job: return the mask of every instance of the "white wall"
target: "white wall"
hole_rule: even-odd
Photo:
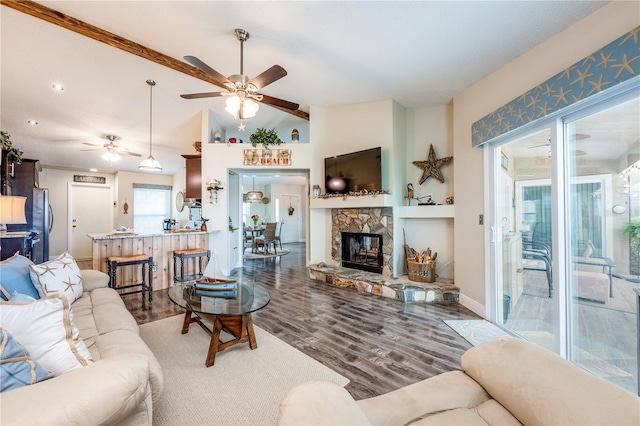
[[[279,170],[307,172],[322,175],[316,169],[323,166],[316,158],[324,158],[317,153],[318,143],[285,143],[278,148],[283,149],[291,149],[291,166],[243,166],[244,149],[254,149],[248,144],[223,144],[207,143],[202,145],[203,193],[207,193],[204,187],[206,180],[210,178],[219,179],[226,183],[229,170],[252,172],[270,170],[275,172]],[[237,233],[229,233],[228,222],[229,191],[227,189],[219,191],[218,204],[203,203],[202,216],[211,219],[208,223],[211,234],[209,242],[211,248],[217,253],[217,260],[225,273],[229,273],[234,264],[229,252],[229,248],[233,239],[237,239]],[[203,119],[202,130],[202,140],[207,140],[217,130],[225,137],[225,131],[213,118],[208,110],[204,110],[202,115]]]
[[[471,135],[471,124],[552,76],[604,46],[640,24],[637,2],[612,2],[565,30],[547,40],[454,97],[453,104],[453,125],[454,143],[456,224],[455,235],[455,257],[457,261],[455,269],[456,284],[461,288],[463,302],[467,301],[469,306],[474,305],[481,312],[486,305],[486,290],[489,286],[485,279],[488,255],[485,251],[486,226],[478,225],[478,214],[485,214],[484,195],[484,169],[483,150],[472,148]]]

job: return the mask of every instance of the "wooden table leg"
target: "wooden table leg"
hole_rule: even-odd
[[[216,353],[218,353],[220,340],[219,342],[220,333],[222,329],[222,323],[218,317],[216,316],[214,321],[208,353],[205,365],[208,367],[214,365]]]
[[[187,309],[185,312],[185,316],[184,318],[183,325],[181,333],[184,334],[188,333],[189,328],[191,321],[192,323],[191,315],[192,315],[191,311]]]
[[[249,339],[250,349],[254,350],[257,349],[257,342],[254,331],[252,320],[252,316],[253,315],[249,314],[245,316],[246,318],[246,332]]]

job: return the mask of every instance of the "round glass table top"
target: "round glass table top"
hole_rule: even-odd
[[[270,295],[264,287],[250,280],[243,279],[229,283],[207,283],[203,284],[192,281],[185,283],[178,283],[171,286],[168,291],[169,298],[178,305],[190,311],[212,315],[232,316],[245,315],[263,309],[270,301]]]

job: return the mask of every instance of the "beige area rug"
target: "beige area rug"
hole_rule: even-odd
[[[267,253],[269,254],[256,253],[246,252],[243,257],[246,259],[250,260],[259,259],[274,258],[286,255],[290,253],[290,250],[284,249],[280,250],[280,248],[275,255],[273,252]]]
[[[214,366],[207,368],[205,364],[210,338],[196,323],[192,324],[187,335],[181,335],[183,314],[139,326],[141,336],[151,349],[162,366],[164,375],[164,390],[158,403],[154,405],[153,425],[275,425],[277,417],[279,403],[289,389],[308,380],[326,380],[345,386],[349,380],[265,331],[254,326],[258,348],[252,351],[247,344],[239,344],[217,354]]]

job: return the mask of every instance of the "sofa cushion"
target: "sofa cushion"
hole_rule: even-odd
[[[41,298],[30,277],[29,270],[29,266],[34,264],[29,259],[16,253],[15,255],[0,262],[0,285],[8,294],[12,294],[15,290],[19,293],[28,295],[36,299]],[[0,292],[0,297],[5,300],[9,299],[2,294],[5,292]]]
[[[73,318],[68,301],[64,295],[51,295],[31,303],[19,302],[0,302],[0,327],[5,328],[28,350],[33,359],[55,375],[60,375],[74,369],[87,365],[91,362],[91,356],[84,342],[80,339],[78,330],[73,322]]]
[[[36,265],[33,264],[29,265],[31,280],[38,291],[41,297],[47,296],[53,294],[63,294],[72,303],[83,294],[82,277],[80,270],[73,257],[67,251],[56,259]]]
[[[107,287],[109,283],[109,276],[103,272],[97,270],[89,269],[84,269],[80,271],[82,278],[82,283],[84,292],[88,292],[93,290],[99,288]]]
[[[483,387],[486,391],[523,424],[561,424],[572,425],[613,424],[620,425],[631,424],[636,425],[640,424],[640,398],[587,372],[550,351],[536,344],[516,338],[506,338],[481,344],[469,350],[462,356],[461,363],[463,370]]]
[[[0,392],[16,389],[20,387],[36,383],[49,378],[53,376],[31,358],[25,348],[17,342],[7,330],[0,328]]]

